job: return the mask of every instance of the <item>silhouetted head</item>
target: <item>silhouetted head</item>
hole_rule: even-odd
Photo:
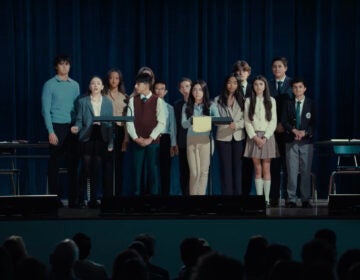
[[[90,237],[83,233],[79,233],[76,233],[72,239],[76,244],[79,250],[79,259],[81,260],[86,258],[89,256],[91,249],[91,241]]]

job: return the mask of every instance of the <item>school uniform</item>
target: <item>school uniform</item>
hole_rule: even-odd
[[[160,195],[159,154],[160,135],[165,126],[164,104],[163,100],[154,95],[150,92],[147,96],[140,94],[131,97],[129,101],[129,108],[127,115],[134,115],[134,122],[127,122],[126,126],[129,134],[132,140],[136,139],[140,137],[154,139],[150,145],[143,147],[134,142],[131,143],[133,156],[133,170],[134,174],[133,178],[134,182],[134,195],[143,195],[149,193],[153,195]],[[141,181],[145,182],[145,186],[142,190],[141,186]],[[141,179],[144,175],[144,180]]]
[[[194,132],[192,124],[192,116],[187,117],[186,113],[186,109],[187,105],[184,103],[182,114],[182,126],[187,129],[187,155],[189,166],[190,177],[189,184],[189,189],[190,195],[205,195],[207,190],[208,177],[210,164],[210,149],[211,145],[210,134],[212,132]],[[193,116],[204,116],[203,111],[204,104],[194,104],[194,109]],[[218,117],[219,115],[218,109],[216,105],[212,103],[209,109],[210,116]]]
[[[274,134],[277,125],[276,106],[275,98],[271,97],[271,102],[272,106],[271,111],[271,119],[269,122],[266,118],[266,111],[263,103],[264,97],[257,96],[254,113],[253,120],[250,120],[249,115],[250,98],[247,98],[245,102],[245,126],[248,136],[244,153],[244,157],[252,158],[265,159],[275,158],[279,156],[278,149],[275,141]],[[261,195],[265,194],[266,203],[269,204],[269,198],[271,187],[271,180],[264,180],[261,178],[255,178],[256,195]],[[253,139],[255,136],[267,138],[265,143],[260,149],[255,143]]]
[[[90,96],[84,96],[78,100],[77,115],[75,125],[79,130],[78,134],[79,136],[80,148],[83,159],[83,168],[84,178],[89,178],[90,182],[90,201],[87,205],[96,207],[97,203],[97,190],[96,186],[99,173],[100,166],[102,162],[106,157],[108,149],[113,149],[112,125],[110,122],[94,123],[92,119],[96,116],[112,116],[113,112],[112,104],[110,100],[104,97],[100,96],[100,102],[96,103],[92,102]],[[103,185],[103,197],[107,197],[111,196],[112,192],[111,188],[107,185]],[[83,191],[81,187],[81,197]]]
[[[295,99],[291,101],[288,101],[283,110],[282,115],[282,123],[286,131],[286,159],[288,175],[288,179],[287,190],[289,202],[296,203],[297,198],[296,194],[298,178],[298,174],[300,174],[300,192],[303,205],[308,205],[308,202],[311,196],[311,170],[313,155],[313,131],[315,123],[315,107],[313,102],[310,98],[306,97],[302,100]],[[300,103],[300,120],[297,129],[305,131],[305,136],[300,141],[295,139],[291,129],[296,128],[296,109],[298,100]]]
[[[250,103],[250,98],[247,98],[245,102],[245,113],[244,117],[245,123],[245,128],[248,136],[244,153],[244,157],[265,159],[270,158],[274,158],[278,157],[278,149],[274,137],[274,132],[276,128],[277,121],[276,110],[276,104],[275,99],[271,97],[272,108],[271,109],[272,117],[270,121],[267,120],[265,116],[266,115],[265,108],[263,104],[263,97],[256,97],[255,113],[251,121],[248,115]],[[253,139],[256,135],[260,137],[265,137],[267,140],[264,146],[260,149],[255,143]]]
[[[242,194],[246,196],[250,194],[253,182],[254,172],[254,168],[253,163],[251,158],[243,157],[242,155]],[[251,84],[246,81],[245,81],[241,83],[241,92],[244,99],[251,96],[252,92],[252,88]],[[247,137],[246,130],[245,131],[245,138]],[[243,141],[246,142],[246,139]]]
[[[171,182],[170,178],[171,168],[171,161],[170,148],[176,146],[176,124],[174,110],[173,106],[164,101],[164,113],[166,122],[165,127],[161,134],[160,141],[159,153],[160,167],[161,173],[160,171],[161,194],[167,197],[170,193]]]
[[[284,192],[284,196],[287,197],[286,187],[287,183],[287,176],[285,152],[285,136],[284,132],[279,132],[275,131],[274,136],[279,149],[280,157],[272,159],[271,164],[271,172],[272,184],[270,196],[271,204],[272,205],[277,207],[280,195],[281,188]],[[291,86],[292,78],[285,76],[282,80],[278,80],[272,79],[269,83],[269,87],[271,96],[275,98],[277,106],[277,118],[278,122],[281,122],[281,115],[283,108],[287,101],[293,99],[293,95]],[[282,172],[283,176],[280,176]]]
[[[245,134],[244,125],[244,113],[237,101],[235,100],[233,105],[231,106],[224,105],[219,103],[219,97],[217,97],[213,100],[218,107],[220,117],[230,117],[232,118],[236,128],[235,130],[231,129],[228,125],[218,125],[217,127],[216,140],[220,162],[221,179],[222,183],[221,189],[223,195],[242,195],[242,178],[243,174],[242,165],[242,159],[243,155]]]
[[[182,108],[186,103],[183,98],[178,100],[174,104],[174,108],[176,123],[176,139],[178,147],[179,152],[178,156],[179,162],[179,170],[180,184],[182,195],[186,196],[189,195],[189,167],[187,157],[187,145],[186,141],[187,135],[187,129],[183,128],[182,123]]]

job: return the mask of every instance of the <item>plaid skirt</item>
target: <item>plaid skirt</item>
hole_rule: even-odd
[[[273,134],[266,142],[262,148],[259,148],[255,143],[253,139],[247,138],[246,144],[244,152],[244,157],[251,158],[258,158],[262,159],[273,158],[279,157],[279,152],[278,147]],[[258,137],[262,137],[264,136],[264,132],[262,131],[256,131],[256,133]]]

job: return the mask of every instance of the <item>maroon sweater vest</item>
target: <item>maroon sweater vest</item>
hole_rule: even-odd
[[[141,101],[140,95],[134,96],[134,116],[135,114],[134,124],[137,135],[144,138],[149,138],[151,133],[156,126],[158,122],[157,121],[157,115],[156,110],[157,106],[157,102],[158,96],[153,95],[145,102]],[[159,137],[152,142],[155,143],[159,143]]]

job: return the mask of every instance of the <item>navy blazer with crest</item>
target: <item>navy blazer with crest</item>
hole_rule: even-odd
[[[287,76],[286,76],[282,85],[280,89],[280,94],[278,94],[277,87],[276,83],[277,83],[275,79],[271,80],[270,81],[269,83],[270,95],[275,98],[276,103],[277,107],[277,119],[279,123],[282,119],[281,115],[283,108],[288,101],[293,99],[293,94],[291,86],[292,80],[293,79]]]
[[[305,130],[305,135],[299,143],[311,143],[312,141],[315,122],[315,107],[313,102],[310,98],[306,97],[305,98],[301,114],[301,121],[299,130]],[[283,108],[281,122],[285,129],[286,133],[286,142],[290,142],[294,141],[294,135],[291,130],[295,128],[296,122],[296,101],[295,99],[289,100]]]

